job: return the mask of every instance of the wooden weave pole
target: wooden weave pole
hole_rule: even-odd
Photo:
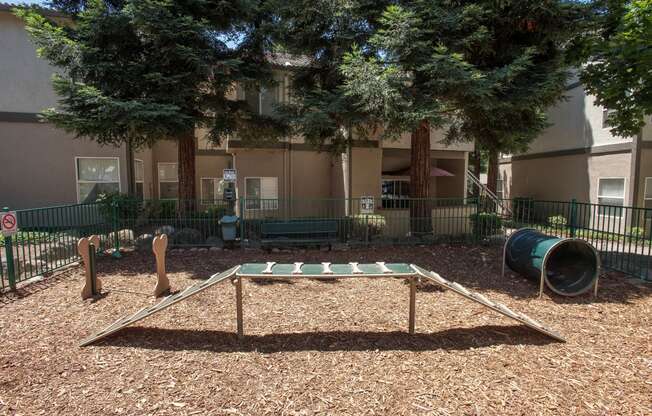
[[[97,278],[94,268],[94,258],[90,257],[95,255],[95,251],[100,243],[100,238],[96,235],[92,235],[92,236],[79,239],[77,244],[78,252],[83,262],[85,270],[85,283],[82,289],[81,294],[82,299],[92,298],[101,292],[102,285],[101,280]]]
[[[154,296],[159,297],[170,292],[170,284],[166,272],[165,261],[165,257],[168,244],[168,238],[166,234],[162,234],[153,238],[152,247],[156,260],[157,276],[157,282],[154,288]]]

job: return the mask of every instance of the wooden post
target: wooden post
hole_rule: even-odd
[[[415,331],[415,323],[416,301],[416,288],[417,278],[409,278],[410,282],[409,309],[409,333],[414,335]]]
[[[166,234],[162,234],[162,235],[154,237],[152,244],[153,251],[156,258],[157,276],[157,282],[153,291],[155,297],[159,297],[170,292],[170,284],[166,273],[165,260],[166,251],[168,244],[168,238]]]
[[[85,283],[82,289],[81,294],[82,299],[88,299],[100,293],[102,285],[101,280],[96,277],[95,270],[92,270],[93,268],[91,257],[94,253],[91,254],[90,249],[95,250],[99,245],[100,241],[99,236],[93,235],[88,238],[84,237],[79,240],[77,245],[79,254],[83,262],[85,270]]]
[[[243,324],[242,296],[242,277],[237,277],[235,281],[236,289],[236,304],[237,326],[237,333],[238,339],[242,339],[244,337]]]

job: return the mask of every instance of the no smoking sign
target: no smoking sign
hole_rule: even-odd
[[[18,223],[16,213],[15,211],[11,211],[0,213],[0,223],[3,236],[10,236],[16,234],[18,229]]]

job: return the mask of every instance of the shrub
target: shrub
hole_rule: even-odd
[[[565,227],[567,224],[567,219],[562,215],[554,215],[556,216],[551,216],[547,218],[547,221],[550,226],[557,227]]]
[[[118,219],[122,221],[134,220],[138,217],[143,208],[142,201],[126,194],[116,193],[108,193],[104,194],[100,194],[95,202],[99,204],[99,209],[105,220],[111,222],[114,218],[114,214],[117,213]],[[114,207],[117,203],[117,212],[114,212]]]
[[[472,225],[473,235],[477,238],[484,238],[498,234],[502,227],[502,219],[495,213],[482,212],[469,215]]]
[[[353,234],[360,237],[368,236],[370,238],[377,235],[381,235],[386,225],[386,220],[384,216],[379,214],[361,214],[352,216],[352,222]]]
[[[645,230],[641,227],[633,227],[629,229],[629,236],[633,239],[640,239],[644,238],[645,234]]]

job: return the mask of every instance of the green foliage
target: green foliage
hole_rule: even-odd
[[[633,227],[629,229],[628,234],[630,238],[637,239],[641,239],[645,237],[645,232],[644,228],[640,227]]]
[[[652,35],[652,0],[629,0],[627,1],[603,1],[598,3],[601,8],[597,10],[596,27],[589,34],[585,52],[588,62],[581,73],[581,77],[588,92],[596,96],[596,103],[610,110],[607,120],[612,133],[622,136],[632,136],[639,133],[645,122],[645,117],[652,114],[652,51],[651,43]]]
[[[554,215],[556,216],[551,216],[547,218],[547,221],[550,226],[557,227],[565,227],[567,224],[567,219],[562,215]]]
[[[295,134],[303,135],[308,143],[319,146],[327,142],[332,143],[335,150],[340,150],[355,135],[363,139],[375,131],[369,117],[343,89],[344,77],[340,69],[347,52],[355,45],[367,45],[369,37],[373,34],[377,21],[385,8],[392,1],[386,0],[274,0],[267,3],[276,20],[269,30],[278,50],[306,57],[307,64],[294,70],[291,75],[292,79],[291,102],[279,108],[283,121],[292,127]]]
[[[540,1],[460,2],[415,0],[389,5],[379,20],[379,25],[367,44],[353,50],[346,56],[341,69],[346,78],[344,88],[348,96],[355,99],[360,108],[376,117],[386,119],[387,131],[394,132],[411,130],[422,120],[428,120],[431,126],[446,129],[448,141],[476,141],[483,150],[509,152],[523,150],[547,125],[545,110],[561,98],[565,89],[570,63],[567,59],[572,37],[581,30],[586,6],[579,2],[565,1],[547,1],[543,8]]]
[[[18,245],[35,244],[49,241],[53,238],[52,234],[48,232],[30,231],[20,231],[12,237],[12,245]],[[4,247],[5,243],[5,239],[4,235],[0,234],[0,247]]]
[[[469,217],[471,221],[473,234],[475,238],[484,238],[498,234],[502,228],[502,219],[496,214],[487,212],[473,213]]]
[[[123,221],[135,220],[139,215],[143,207],[142,201],[129,195],[117,192],[113,193],[100,194],[95,202],[98,203],[100,212],[107,222],[112,223],[113,219],[116,217]]]

